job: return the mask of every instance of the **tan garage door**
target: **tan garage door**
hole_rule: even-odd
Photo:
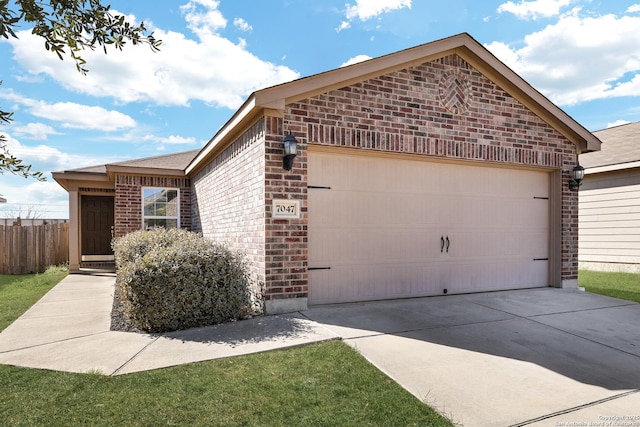
[[[310,152],[308,164],[309,266],[309,299],[312,304],[370,300],[547,286],[549,273],[549,172],[419,161],[403,158]]]

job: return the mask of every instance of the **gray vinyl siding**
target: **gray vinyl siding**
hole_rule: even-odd
[[[579,194],[579,262],[586,267],[589,263],[622,264],[629,264],[640,265],[640,170],[628,170],[615,172],[587,175]]]

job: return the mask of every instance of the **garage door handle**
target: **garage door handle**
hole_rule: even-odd
[[[448,253],[449,251],[450,241],[447,235],[446,240],[446,252]]]
[[[441,236],[441,253],[443,252],[445,243],[444,236]]]

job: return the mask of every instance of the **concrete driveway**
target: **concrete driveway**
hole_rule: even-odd
[[[332,330],[375,365],[420,399],[463,426],[602,426],[611,425],[640,426],[640,304],[572,290],[543,288],[538,289],[324,306],[312,308],[302,314]]]

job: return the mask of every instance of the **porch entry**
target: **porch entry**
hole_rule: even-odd
[[[81,267],[104,267],[113,266],[114,256],[111,244],[114,228],[114,196],[99,196],[81,195]]]

